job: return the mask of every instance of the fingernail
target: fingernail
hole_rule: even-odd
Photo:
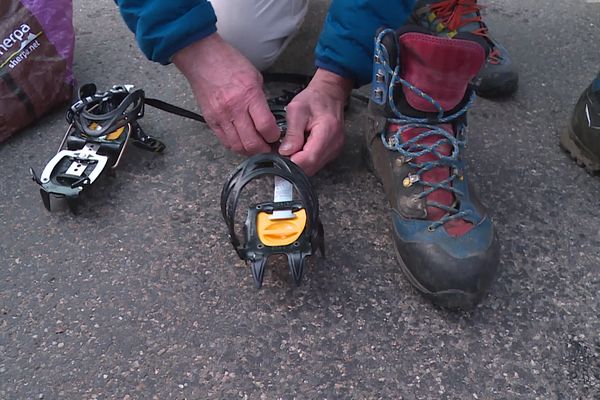
[[[292,147],[290,143],[284,142],[286,143],[282,143],[279,148],[280,151],[285,152],[290,151]]]

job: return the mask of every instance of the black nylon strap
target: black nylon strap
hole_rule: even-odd
[[[205,119],[202,115],[155,98],[145,98],[145,104],[164,111],[180,116],[198,121],[203,123],[207,123]],[[303,88],[308,85],[313,76],[291,73],[263,73],[263,79],[264,83],[281,82],[296,84]]]
[[[180,116],[198,121],[203,123],[207,123],[203,116],[199,114],[179,107],[158,99],[150,98],[146,98],[144,102],[148,105],[167,112]]]

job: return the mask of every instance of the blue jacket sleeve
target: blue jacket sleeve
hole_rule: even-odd
[[[194,42],[216,32],[216,15],[209,1],[205,0],[115,0],[128,27],[135,35],[140,48],[149,59],[164,64],[168,64],[175,53]]]
[[[354,79],[357,86],[365,84],[371,79],[374,38],[377,29],[383,26],[395,29],[403,25],[406,21],[414,4],[415,0],[333,0],[326,18],[325,24],[317,45],[315,53],[317,67],[326,69],[344,77]]]

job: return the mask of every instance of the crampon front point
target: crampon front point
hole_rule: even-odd
[[[320,250],[324,257],[324,232],[319,216],[318,198],[307,177],[299,167],[290,160],[273,153],[267,153],[252,156],[236,168],[228,181],[224,185],[221,195],[221,208],[223,217],[227,225],[231,242],[239,257],[251,267],[256,288],[261,288],[268,259],[272,255],[281,254],[287,256],[290,271],[296,285],[300,284],[303,274],[306,257]],[[251,205],[248,209],[247,218],[243,229],[244,235],[242,242],[236,233],[235,215],[240,195],[245,186],[252,181],[265,176],[274,176],[275,184],[274,201]],[[300,198],[293,199],[294,187]]]

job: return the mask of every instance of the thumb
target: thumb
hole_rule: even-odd
[[[292,102],[287,107],[287,132],[279,148],[279,153],[284,156],[288,156],[296,153],[303,148],[305,140],[305,133],[309,119],[309,112],[308,108],[301,104]]]

